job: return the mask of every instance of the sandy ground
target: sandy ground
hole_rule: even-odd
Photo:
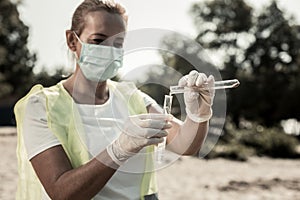
[[[158,172],[158,176],[160,192],[159,196],[161,200],[199,200],[219,200],[232,200],[236,199],[251,200],[262,199],[279,200],[300,200],[300,160],[271,159],[267,158],[259,158],[255,157],[251,158],[246,162],[238,162],[221,159],[207,160],[202,160],[190,157],[184,157],[168,167]],[[9,134],[0,135],[0,150],[1,154],[0,171],[0,200],[9,200],[14,199],[16,189],[17,171],[15,151],[16,145],[16,136]]]

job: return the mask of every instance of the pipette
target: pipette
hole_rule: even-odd
[[[233,79],[231,80],[215,81],[214,85],[211,89],[216,89],[214,90],[223,89],[235,88],[237,87],[241,84],[240,83],[237,79]],[[183,93],[187,91],[194,90],[198,91],[196,90],[210,89],[210,88],[208,85],[208,83],[204,83],[204,86],[202,87],[193,87],[175,86],[170,86],[170,95],[175,94]]]

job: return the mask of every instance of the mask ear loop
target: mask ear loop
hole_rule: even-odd
[[[69,57],[73,57],[71,58],[74,65],[74,70],[76,68],[76,64],[79,59],[78,54],[77,56],[76,52],[72,52],[72,55]],[[83,43],[79,37],[74,30],[73,32],[75,36],[82,46],[83,46]]]
[[[79,37],[74,30],[73,32],[78,41],[82,44],[83,44],[83,43]]]

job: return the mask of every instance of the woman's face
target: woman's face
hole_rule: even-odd
[[[99,44],[108,46],[112,46],[118,48],[122,48],[123,46],[125,34],[126,27],[126,23],[122,17],[118,14],[113,14],[103,10],[100,11],[90,12],[85,16],[84,21],[84,27],[80,35],[78,36],[82,42],[92,44]],[[73,31],[67,29],[66,33],[67,43],[71,51],[75,52],[77,58],[80,58],[81,51],[82,45],[80,41],[76,37]],[[82,70],[80,68],[77,62],[76,67],[74,74],[82,74]]]
[[[85,25],[83,30],[80,36],[79,36],[82,41],[86,43],[95,44],[99,44],[121,48],[123,45],[125,34],[126,24],[122,17],[118,14],[113,14],[103,10],[104,11],[97,11],[88,13],[85,18]],[[81,49],[77,48],[78,54]]]

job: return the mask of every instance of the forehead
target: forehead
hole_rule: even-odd
[[[126,24],[122,17],[118,14],[112,13],[110,13],[104,10],[99,11],[89,12],[85,17],[85,23],[84,28],[81,35],[85,35],[89,36],[91,34],[99,33],[105,35],[109,37],[125,31],[126,27]]]

